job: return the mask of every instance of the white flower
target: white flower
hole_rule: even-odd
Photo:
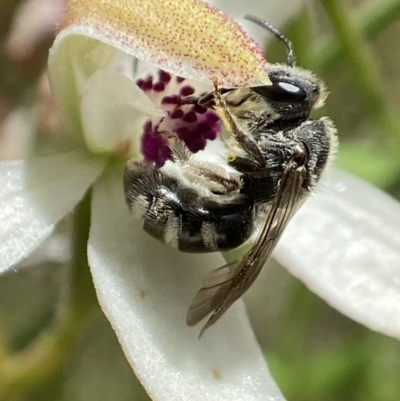
[[[114,329],[131,365],[153,399],[168,400],[279,400],[284,399],[272,379],[251,329],[242,302],[237,302],[225,316],[198,341],[198,331],[185,325],[186,310],[207,271],[224,263],[219,255],[184,255],[157,242],[142,232],[125,205],[122,189],[122,168],[127,155],[139,157],[138,137],[146,120],[158,121],[164,112],[161,105],[150,99],[134,82],[128,58],[121,55],[120,50],[176,73],[209,82],[210,70],[226,72],[226,61],[213,56],[198,65],[172,35],[186,23],[205,23],[207,39],[224,16],[210,12],[204,21],[194,18],[203,8],[198,1],[117,0],[110,2],[94,2],[102,10],[96,10],[92,1],[74,0],[70,4],[65,24],[52,49],[49,66],[54,92],[65,117],[80,146],[69,153],[25,161],[0,163],[0,218],[0,272],[6,271],[38,245],[51,231],[55,223],[74,208],[88,188],[92,187],[92,219],[88,247],[88,257],[99,301]],[[398,203],[364,183],[343,173],[334,172],[322,192],[310,200],[297,214],[281,241],[276,253],[279,260],[313,289],[343,312],[372,328],[396,336],[400,333],[399,321],[395,318],[400,310],[400,292],[397,284],[399,252],[397,248],[400,224]],[[232,43],[232,58],[238,49],[243,60],[253,60],[244,70],[239,62],[233,62],[225,79],[227,84],[244,84],[262,79],[265,72],[254,46],[244,43]],[[146,36],[157,29],[163,34],[161,43],[154,37],[146,44]],[[149,7],[140,21],[131,18],[144,4]],[[227,33],[237,33],[235,26],[225,19]],[[179,7],[189,7],[191,13],[179,14]],[[138,25],[144,35],[138,39]]]

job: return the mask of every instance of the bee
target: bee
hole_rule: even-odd
[[[160,168],[145,162],[128,162],[124,175],[124,188],[126,201],[135,216],[143,221],[143,229],[154,237],[185,252],[209,252],[230,250],[244,244],[258,228],[256,240],[248,252],[238,260],[210,272],[205,278],[187,313],[187,324],[192,327],[211,313],[199,336],[223,315],[230,306],[248,290],[270,258],[275,247],[291,218],[315,187],[337,146],[336,131],[331,121],[325,117],[315,120],[310,119],[311,111],[323,104],[326,97],[325,86],[311,73],[295,66],[292,44],[285,36],[267,22],[253,16],[244,16],[273,33],[287,47],[287,64],[269,64],[268,76],[272,84],[257,87],[219,88],[218,81],[214,79],[214,91],[199,98],[185,99],[189,103],[197,103],[203,106],[215,109],[230,134],[222,153],[222,161],[202,160],[198,154],[192,154],[185,145],[172,133],[165,133],[173,156],[173,161]]]

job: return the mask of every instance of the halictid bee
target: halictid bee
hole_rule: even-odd
[[[173,155],[173,162],[160,168],[145,162],[127,162],[124,178],[124,189],[127,203],[136,217],[142,219],[144,230],[156,238],[185,252],[210,252],[230,250],[241,245],[259,228],[256,240],[251,248],[243,257],[208,274],[188,310],[187,324],[193,326],[212,312],[200,334],[219,319],[229,307],[247,291],[271,256],[273,250],[290,219],[316,185],[336,147],[336,130],[328,118],[313,120],[309,119],[312,109],[322,105],[326,97],[324,85],[308,71],[295,67],[292,45],[282,34],[268,23],[253,16],[245,16],[250,20],[270,31],[284,43],[288,52],[287,65],[269,65],[269,78],[273,85],[230,89],[218,88],[218,82],[214,82],[215,90],[199,98],[191,98],[186,100],[215,109],[231,135],[225,142],[222,163],[200,160],[172,133],[165,133]]]

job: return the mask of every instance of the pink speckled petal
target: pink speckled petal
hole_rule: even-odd
[[[223,263],[221,255],[192,255],[180,252],[165,245],[148,236],[138,225],[126,206],[120,182],[123,165],[113,171],[109,169],[94,187],[92,205],[92,220],[88,248],[89,262],[101,307],[113,326],[127,358],[153,401],[283,401],[283,397],[270,375],[261,351],[252,331],[242,302],[238,301],[215,326],[211,328],[198,341],[199,327],[188,327],[185,322],[186,311],[206,272]]]
[[[103,1],[93,0],[70,0],[68,5],[64,21],[62,25],[64,29],[59,35],[58,41],[64,40],[73,34],[78,34],[99,40],[134,56],[175,74],[207,82],[217,78],[222,87],[269,84],[266,68],[266,63],[260,48],[242,29],[239,25],[222,12],[199,0],[107,0]]]

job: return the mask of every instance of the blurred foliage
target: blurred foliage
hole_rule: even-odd
[[[146,393],[138,382],[124,356],[114,333],[99,307],[96,307],[87,323],[86,328],[79,334],[79,340],[69,351],[70,355],[66,363],[46,380],[40,381],[24,394],[12,398],[12,400],[25,401],[113,401],[117,400],[126,401],[130,400],[141,401],[148,400]],[[19,350],[38,335],[41,330],[51,323],[52,310],[59,304],[59,298],[57,290],[68,272],[68,265],[51,262],[26,267],[16,275],[12,273],[4,276],[0,282],[1,329],[7,328],[8,344],[13,351]],[[12,401],[8,396],[1,401]],[[38,253],[46,252],[43,248]],[[2,380],[0,377],[0,390]]]
[[[400,1],[387,0],[337,1],[352,11],[335,21],[334,11],[326,13],[329,6],[337,0],[316,0],[307,2],[307,7],[286,27],[285,32],[294,44],[299,65],[314,71],[325,80],[331,93],[326,107],[317,114],[330,115],[338,128],[340,140],[340,151],[337,158],[338,164],[396,195],[400,196],[400,159],[397,155],[400,134],[395,127],[399,124],[400,80],[398,41],[400,30]],[[398,401],[400,397],[400,342],[373,332],[339,314],[282,269],[275,266],[268,271],[268,280],[261,279],[252,295],[247,296],[250,314],[271,370],[285,396],[291,401]],[[3,397],[0,401],[81,401],[148,400],[147,396],[135,378],[108,323],[96,304],[88,313],[85,323],[74,328],[75,341],[69,342],[66,357],[48,375],[12,397]],[[70,261],[49,260],[31,261],[16,274],[12,272],[0,277],[0,359],[10,352],[21,352],[46,329],[57,323],[60,313],[70,306],[71,299],[63,289],[70,273]],[[53,37],[46,37],[30,59],[19,61],[11,60],[2,47],[0,54],[0,119],[3,106],[6,113],[16,106],[25,105],[33,107],[38,95],[38,80],[45,66],[47,50]],[[12,16],[20,1],[2,0],[0,16],[0,43],[4,45]],[[51,136],[54,132],[37,129],[33,148],[44,147],[53,139],[62,144],[69,139]],[[362,57],[368,63],[361,67],[339,45],[362,42]],[[285,61],[284,47],[277,41],[272,41],[267,53],[269,62]],[[70,234],[71,218],[59,226],[60,233]],[[354,36],[347,41],[343,34],[344,19]],[[47,256],[45,243],[37,254]],[[395,122],[386,125],[386,114]],[[375,92],[379,98],[370,97]]]

